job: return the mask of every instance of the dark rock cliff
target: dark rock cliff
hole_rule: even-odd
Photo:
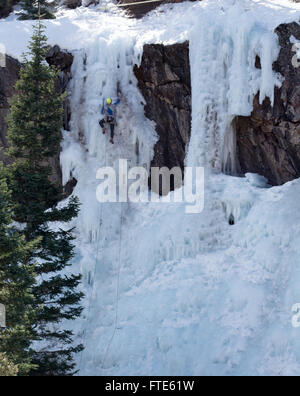
[[[123,8],[127,11],[127,15],[137,18],[141,18],[158,7],[163,4],[177,3],[181,3],[187,1],[188,0],[183,0],[159,0],[155,2],[149,3],[140,4],[141,0],[119,0],[119,4],[132,4]],[[189,0],[188,1],[200,1],[198,0]],[[135,5],[134,3],[139,3]]]
[[[62,4],[68,8],[72,9],[76,9],[77,7],[81,7],[82,5],[82,0],[64,0]]]
[[[292,35],[300,42],[300,25],[296,23],[280,25],[276,30],[281,48],[279,56],[273,67],[275,71],[281,73],[285,79],[281,88],[276,88],[274,108],[270,106],[270,102],[267,98],[261,106],[257,95],[254,101],[254,108],[250,117],[238,117],[235,121],[237,140],[237,155],[241,173],[251,172],[260,174],[268,178],[271,184],[279,185],[296,178],[300,177],[300,67],[295,67],[293,44],[290,40]],[[260,67],[258,60],[256,67]]]
[[[57,82],[57,91],[62,94],[66,92],[68,84],[72,77],[71,70],[74,58],[72,54],[71,54],[66,51],[61,50],[59,46],[55,46],[50,48],[46,56],[46,59],[49,65],[53,66],[60,71],[59,79]],[[71,112],[69,99],[67,96],[64,102],[64,129],[69,131],[69,124],[71,116]]]
[[[159,139],[155,147],[155,152],[151,167],[168,167],[169,169],[176,167],[184,168],[187,145],[189,143],[191,132],[191,82],[189,56],[189,42],[184,43],[167,46],[159,45],[145,45],[142,59],[140,67],[135,66],[135,74],[138,80],[138,86],[142,93],[146,101],[145,112],[146,117],[156,123],[156,129]]]

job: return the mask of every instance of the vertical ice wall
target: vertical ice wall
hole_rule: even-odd
[[[235,147],[234,130],[232,122],[236,115],[250,115],[253,107],[253,98],[259,90],[261,103],[267,95],[273,104],[274,96],[274,86],[280,84],[280,78],[272,71],[272,64],[277,58],[279,50],[276,34],[266,29],[263,24],[251,19],[238,7],[234,7],[227,12],[221,11],[210,14],[202,19],[200,24],[192,29],[190,40],[192,85],[193,98],[192,102],[193,114],[192,136],[189,151],[188,164],[205,166],[217,172],[228,170],[231,174],[235,174]],[[256,55],[261,59],[261,70],[255,67]]]
[[[149,167],[156,138],[153,124],[145,119],[142,103],[143,99],[137,89],[133,74],[133,64],[139,61],[140,46],[142,31],[117,32],[104,30],[86,49],[75,54],[71,92],[72,119],[70,132],[65,132],[61,161],[65,183],[71,175],[79,181],[73,194],[78,195],[82,204],[82,209],[76,224],[78,232],[77,255],[74,266],[83,273],[83,288],[86,295],[84,317],[77,324],[78,341],[84,342],[85,349],[78,359],[80,374],[101,375],[105,374],[142,375],[225,373],[236,370],[243,358],[241,353],[252,341],[253,334],[259,334],[261,322],[259,305],[263,299],[263,292],[247,280],[252,277],[238,260],[243,253],[245,262],[251,262],[241,245],[233,246],[233,233],[228,228],[228,216],[233,212],[237,221],[246,217],[258,194],[257,190],[245,186],[246,181],[228,180],[222,177],[207,180],[205,212],[198,216],[186,216],[184,205],[167,205],[99,204],[96,199],[97,180],[96,173],[99,167],[116,165],[119,158],[129,159],[129,165],[138,164]],[[234,137],[232,122],[235,115],[247,115],[251,113],[254,94],[260,91],[261,101],[266,95],[273,99],[274,85],[280,83],[271,69],[278,52],[277,37],[260,23],[244,16],[238,6],[225,14],[220,8],[216,13],[204,9],[198,14],[186,16],[190,29],[182,35],[182,40],[189,39],[192,74],[193,118],[192,133],[187,160],[189,166],[200,165],[219,173],[226,168],[233,174],[235,166]],[[110,145],[108,136],[103,135],[98,123],[103,100],[109,96],[116,96],[121,93],[122,102],[118,110],[115,146]],[[158,42],[160,33],[157,25],[145,24],[145,36]],[[263,69],[255,69],[255,59],[259,55]],[[249,295],[257,292],[257,301],[248,302]],[[158,28],[155,40],[148,30]],[[251,306],[251,318],[244,307]],[[234,288],[229,287],[233,279],[237,279]],[[238,26],[231,20],[241,20]],[[243,290],[241,304],[239,289]],[[240,267],[246,272],[240,276]],[[226,304],[222,305],[226,295]]]
[[[109,342],[112,330],[116,323],[116,281],[119,274],[120,261],[121,223],[128,209],[126,204],[116,203],[101,205],[96,198],[96,190],[100,182],[96,178],[97,169],[104,167],[112,167],[118,170],[119,159],[127,159],[129,167],[138,165],[149,168],[156,137],[154,126],[144,118],[143,98],[136,87],[133,71],[134,63],[139,62],[139,52],[135,47],[135,39],[130,35],[110,34],[105,37],[99,37],[85,50],[76,52],[73,67],[73,76],[70,89],[72,116],[70,127],[71,132],[65,131],[61,160],[64,184],[73,176],[78,182],[74,192],[79,198],[81,203],[81,211],[75,225],[78,231],[76,265],[83,275],[83,288],[86,295],[83,321],[77,331],[79,335],[78,341],[83,343],[86,348],[79,358],[79,368],[86,373],[91,371],[95,365],[100,371],[105,354],[105,347]],[[103,117],[101,110],[107,97],[120,98],[121,102],[117,109],[117,123],[115,131],[115,145],[109,144],[109,136],[102,133],[99,122]],[[103,326],[102,343],[99,351],[92,341],[93,333],[98,326]]]
[[[136,164],[149,166],[156,137],[152,124],[145,122],[142,103],[143,98],[134,84],[133,66],[138,60],[138,54],[135,53],[134,40],[131,36],[117,36],[106,38],[97,38],[87,50],[76,52],[73,68],[73,77],[70,88],[72,113],[71,126],[71,133],[65,131],[61,161],[63,172],[63,183],[67,182],[72,175],[79,181],[76,191],[80,196],[82,204],[82,209],[80,217],[82,234],[88,237],[91,242],[98,240],[99,220],[95,214],[100,209],[96,199],[96,188],[98,184],[96,177],[96,173],[99,168],[105,166],[118,166],[118,158],[126,158],[131,166]],[[114,146],[109,143],[109,137],[103,134],[98,122],[103,118],[101,111],[107,97],[121,98],[121,103],[117,109],[117,118],[116,137]]]

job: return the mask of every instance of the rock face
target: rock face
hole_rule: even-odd
[[[65,51],[62,51],[58,45],[55,45],[55,46],[49,49],[46,55],[46,59],[49,65],[55,66],[58,69],[62,72],[65,72],[70,73],[74,58],[73,55]]]
[[[72,77],[71,70],[74,58],[72,54],[71,54],[66,51],[61,50],[59,46],[55,45],[57,46],[51,47],[46,55],[46,59],[49,65],[53,66],[60,71],[59,80],[57,83],[57,91],[62,94],[66,92],[68,84]],[[71,117],[71,111],[69,99],[67,96],[64,102],[64,130],[70,130],[69,125]]]
[[[146,101],[145,112],[146,117],[156,123],[156,129],[159,139],[155,147],[155,152],[151,167],[166,167],[170,169],[174,167],[184,168],[187,145],[189,143],[191,132],[191,82],[189,56],[189,42],[167,46],[159,45],[145,45],[142,59],[140,67],[135,66],[135,74],[138,80],[138,85]]]
[[[13,96],[14,92],[14,87],[16,82],[18,78],[21,65],[18,61],[6,55],[6,67],[0,67],[0,160],[6,164],[8,162],[4,155],[3,151],[7,146],[7,142],[6,138],[7,134],[7,129],[6,118],[9,113],[9,99]]]
[[[82,4],[82,0],[65,0],[63,1],[63,5],[64,5],[68,8],[72,9],[76,9],[76,8],[81,6]]]
[[[292,35],[300,42],[300,26],[296,23],[280,25],[276,30],[281,48],[280,55],[274,66],[274,70],[282,74],[285,79],[281,88],[275,90],[275,103],[273,109],[267,98],[261,106],[257,96],[254,101],[254,108],[250,117],[237,117],[235,121],[237,140],[237,155],[241,173],[251,172],[260,174],[268,178],[271,184],[279,185],[296,178],[300,177],[300,62],[298,68],[293,45],[290,40]],[[255,63],[260,67],[259,60]]]

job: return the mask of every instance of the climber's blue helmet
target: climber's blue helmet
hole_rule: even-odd
[[[109,97],[106,101],[107,105],[111,105],[112,103],[112,99],[110,98]]]

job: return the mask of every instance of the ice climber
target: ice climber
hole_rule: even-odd
[[[106,101],[106,105],[103,105],[102,112],[104,116],[104,117],[99,123],[102,129],[104,134],[106,133],[105,124],[110,124],[111,136],[110,142],[114,145],[114,136],[115,124],[116,106],[122,101],[118,98],[116,102],[115,102],[110,98],[109,97]]]

